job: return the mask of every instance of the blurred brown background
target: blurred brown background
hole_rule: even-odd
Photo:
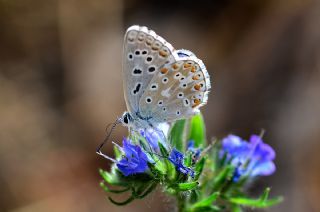
[[[170,211],[174,209],[172,200],[157,192],[142,202],[138,200],[126,207],[116,207],[109,203],[98,185],[100,178],[97,172],[98,167],[108,168],[108,162],[95,154],[95,149],[103,138],[105,126],[115,120],[125,110],[121,74],[121,61],[123,36],[127,27],[133,24],[145,25],[154,30],[178,48],[190,49],[204,61],[212,77],[213,86],[208,105],[203,108],[209,136],[224,136],[231,132],[247,138],[252,133],[259,133],[262,128],[266,130],[265,141],[273,146],[277,153],[277,171],[273,176],[260,179],[250,191],[253,195],[261,191],[264,186],[272,186],[272,195],[284,195],[286,201],[268,211],[320,211],[320,80],[320,1],[312,0],[197,0],[151,0],[147,1],[95,0],[89,1],[55,0],[0,0],[0,211],[28,212],[39,211],[150,211]],[[118,129],[114,135],[114,140],[120,141],[126,129]]]

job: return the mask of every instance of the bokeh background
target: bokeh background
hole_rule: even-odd
[[[173,201],[158,191],[143,201],[137,201],[125,207],[116,207],[109,203],[99,186],[98,168],[108,169],[110,163],[95,154],[95,150],[105,135],[105,126],[115,120],[125,110],[121,74],[121,63],[123,36],[126,28],[133,24],[145,25],[154,30],[177,48],[190,49],[204,61],[211,75],[213,84],[208,103],[202,110],[207,124],[208,137],[213,136],[222,137],[231,132],[247,138],[251,134],[266,130],[265,141],[274,147],[277,153],[277,172],[272,176],[260,179],[250,191],[252,195],[262,191],[263,186],[272,186],[271,195],[283,195],[286,201],[268,211],[320,211],[320,26],[320,1],[314,0],[157,0],[113,0],[46,0],[0,0],[0,211],[28,212],[41,211],[79,211],[173,211]],[[113,140],[120,141],[126,131],[120,128],[115,131]],[[109,144],[105,151],[111,153]]]

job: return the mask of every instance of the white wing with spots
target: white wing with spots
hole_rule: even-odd
[[[167,63],[172,63],[175,59],[172,55],[173,47],[153,31],[145,27],[135,26],[131,26],[127,31],[124,39],[123,64],[124,93],[128,111],[133,115],[140,111],[139,104],[141,97],[152,79],[157,73],[160,67]]]
[[[157,125],[162,122],[172,122],[179,119],[187,118],[199,112],[199,107],[207,103],[207,97],[210,87],[210,81],[208,73],[202,61],[196,57],[193,53],[187,50],[174,50],[171,44],[167,42],[153,31],[145,27],[133,26],[127,30],[124,42],[123,69],[124,91],[127,108],[136,121],[137,128],[148,125],[149,126]]]

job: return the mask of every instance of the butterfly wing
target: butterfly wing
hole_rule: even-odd
[[[211,88],[209,75],[202,61],[195,56],[192,52],[185,50],[179,50],[172,53],[175,58],[175,61],[161,66],[158,72],[152,78],[140,100],[139,105],[142,117],[151,117],[151,121],[155,123],[166,122],[171,122],[179,119],[188,118],[199,112],[199,108],[207,102],[207,97],[210,87]]]
[[[124,38],[123,63],[124,92],[127,108],[130,113],[134,114],[139,111],[141,111],[139,102],[151,80],[155,76],[159,69],[161,67],[166,63],[171,63],[175,61],[175,59],[172,55],[173,47],[153,31],[145,27],[135,26],[129,27]]]

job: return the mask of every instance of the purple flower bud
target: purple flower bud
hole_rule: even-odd
[[[183,163],[184,159],[184,155],[182,153],[175,149],[173,149],[170,154],[168,159],[169,159],[170,162],[174,164],[177,170],[178,171],[186,175],[191,175],[189,176],[194,177],[194,171],[190,168],[186,167]]]

